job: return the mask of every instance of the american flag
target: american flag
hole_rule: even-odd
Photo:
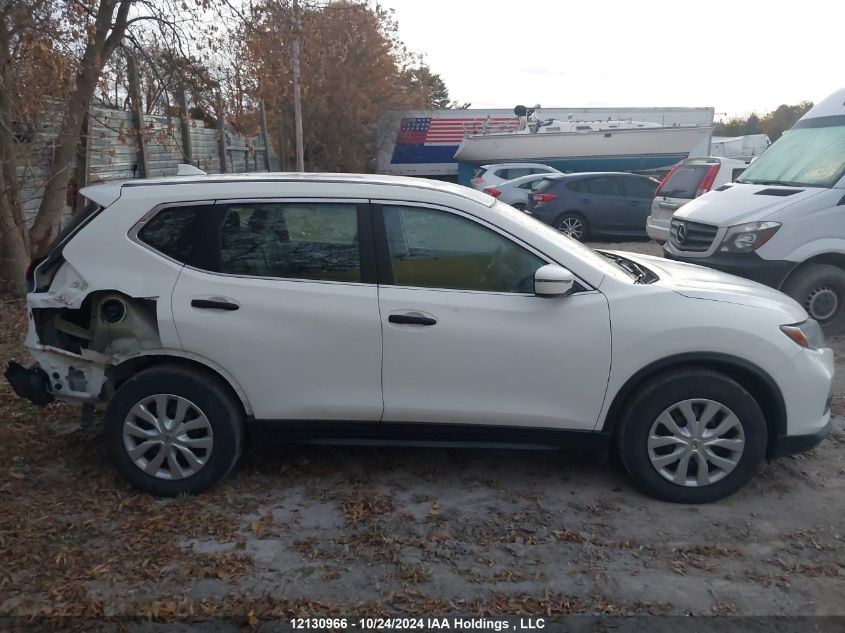
[[[516,129],[519,120],[514,117],[480,118],[443,118],[421,117],[407,117],[402,119],[399,132],[396,139],[396,144],[416,144],[429,146],[436,145],[458,145],[464,138],[466,133],[474,133],[481,132],[486,120],[490,131],[506,131]]]

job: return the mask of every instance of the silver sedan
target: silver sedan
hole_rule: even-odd
[[[542,179],[549,175],[545,173],[537,173],[524,176],[507,181],[501,182],[495,185],[485,188],[483,191],[495,197],[499,200],[520,210],[525,211],[528,204],[528,199],[534,188]]]

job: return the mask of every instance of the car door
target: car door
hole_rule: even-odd
[[[627,207],[619,181],[619,177],[612,175],[591,176],[578,182],[589,192],[577,197],[585,207],[585,214],[590,225],[591,231],[611,233],[624,232],[627,226]]]
[[[379,420],[382,413],[381,378],[381,332],[368,206],[354,200],[285,200],[217,201],[204,255],[181,271],[172,296],[172,308],[178,335],[184,350],[208,360],[233,376],[245,393],[257,420]]]
[[[658,182],[644,177],[626,176],[620,178],[621,189],[624,194],[626,206],[625,226],[627,231],[638,234],[644,234],[646,221],[651,212],[654,195]]]
[[[373,212],[380,280],[379,301],[383,331],[384,421],[594,429],[604,395],[610,365],[610,329],[607,301],[602,294],[583,285],[569,297],[545,298],[533,295],[533,274],[552,260],[491,226],[457,210],[403,202],[381,201]]]

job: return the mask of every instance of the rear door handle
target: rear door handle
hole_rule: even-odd
[[[581,203],[588,204],[592,203],[591,202],[591,200],[587,198],[583,199],[581,199]]]
[[[239,305],[230,301],[210,299],[193,299],[191,302],[191,307],[202,309],[214,309],[226,311],[234,311],[239,309]]]
[[[414,315],[400,314],[391,314],[388,319],[390,323],[399,324],[409,324],[427,326],[431,326],[437,323],[436,319],[430,317]]]

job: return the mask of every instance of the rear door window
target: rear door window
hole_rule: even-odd
[[[711,165],[704,163],[697,164],[686,164],[681,166],[672,173],[664,184],[659,194],[665,197],[687,199],[693,199],[701,181],[710,169]]]
[[[350,203],[296,202],[292,203],[254,203],[222,205],[223,217],[219,238],[220,250],[215,272],[249,276],[351,282],[361,282],[361,274],[357,205]]]
[[[611,176],[598,176],[580,181],[587,189],[588,192],[594,195],[613,196],[619,196],[623,194],[619,186],[618,179]]]

